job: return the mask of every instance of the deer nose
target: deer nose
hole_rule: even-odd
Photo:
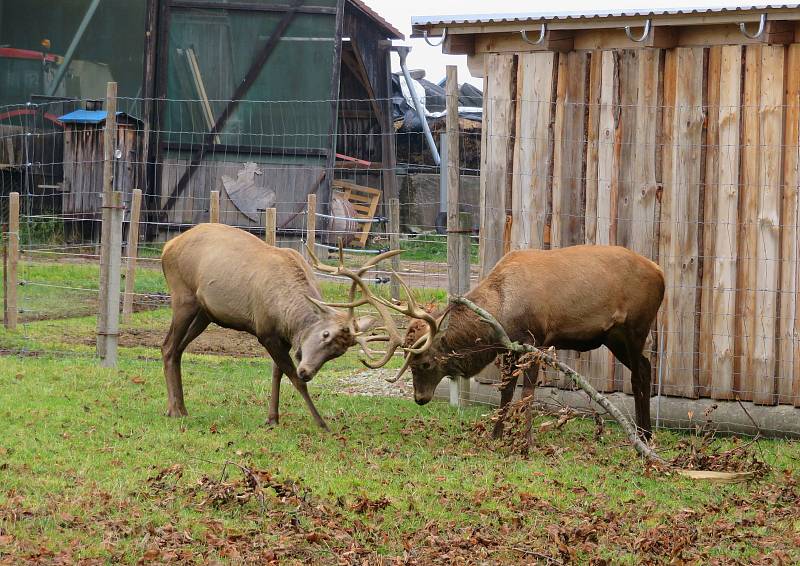
[[[307,382],[311,380],[313,376],[311,372],[306,369],[306,368],[302,366],[298,368],[297,372],[298,376],[302,381]]]

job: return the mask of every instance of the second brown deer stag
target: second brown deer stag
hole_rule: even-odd
[[[540,347],[588,351],[604,345],[630,370],[637,424],[643,437],[649,438],[651,434],[650,415],[651,363],[642,351],[664,296],[664,277],[661,268],[650,260],[623,247],[582,245],[554,250],[529,250],[509,252],[466,297],[496,318],[512,340]],[[421,310],[410,301],[404,309],[383,300],[382,305],[397,310],[415,319],[409,326],[404,340],[396,340],[396,329],[383,338],[390,343],[385,359],[399,347],[407,354],[403,368],[391,381],[396,381],[409,367],[412,372],[415,401],[421,405],[430,401],[439,382],[446,376],[452,378],[474,376],[494,360],[503,349],[491,327],[464,305],[452,305],[432,315]],[[501,390],[501,408],[510,403],[517,379],[506,383]],[[532,395],[538,367],[526,375],[522,395]],[[494,436],[502,435],[503,423],[498,421]]]

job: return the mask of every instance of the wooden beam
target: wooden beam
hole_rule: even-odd
[[[453,34],[448,34],[446,37],[442,47],[442,52],[446,54],[464,55],[473,55],[475,51],[475,36],[470,34],[461,34],[457,35]]]

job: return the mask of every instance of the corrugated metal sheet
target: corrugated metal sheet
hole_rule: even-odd
[[[647,17],[685,15],[697,15],[719,13],[732,13],[744,11],[779,9],[795,9],[800,8],[800,4],[767,4],[761,5],[726,7],[686,7],[660,10],[648,8],[634,9],[602,10],[560,11],[513,13],[483,14],[419,16],[412,17],[412,27],[417,28],[422,28],[426,26],[442,25],[480,24],[572,20],[599,19],[625,17]],[[415,28],[414,32],[421,31]]]

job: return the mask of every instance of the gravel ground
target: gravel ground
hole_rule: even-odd
[[[413,398],[413,387],[411,381],[402,379],[395,383],[389,383],[385,379],[391,377],[396,373],[397,369],[378,369],[361,371],[351,375],[336,378],[331,382],[330,389],[343,394],[352,395]]]

